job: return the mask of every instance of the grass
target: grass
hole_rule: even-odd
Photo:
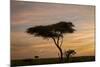
[[[60,63],[58,58],[47,58],[43,59],[29,59],[15,60],[11,60],[11,65],[12,67],[19,66],[23,66],[32,65],[36,65],[49,64],[56,64]],[[95,56],[82,56],[78,57],[73,57],[68,60],[70,61],[66,60],[66,58],[63,59],[65,60],[61,63],[67,63],[80,62],[84,62],[95,61]]]

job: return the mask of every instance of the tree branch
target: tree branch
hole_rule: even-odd
[[[61,37],[61,41],[60,46],[61,48],[63,41],[63,37]]]
[[[57,43],[54,37],[52,37],[53,40],[56,45]]]
[[[57,41],[58,47],[59,45],[60,40],[59,42],[59,40],[60,36],[58,36]]]

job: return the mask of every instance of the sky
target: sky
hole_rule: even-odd
[[[51,39],[44,39],[41,37],[34,37],[34,35],[27,34],[26,31],[29,27],[32,27],[40,25],[47,25],[57,23],[61,21],[67,21],[65,22],[71,21],[75,26],[76,31],[74,33],[68,34],[64,34],[64,39],[62,47],[63,51],[70,49],[73,49],[78,53],[74,56],[94,56],[95,54],[95,36],[95,6],[87,5],[82,5],[64,4],[59,4],[49,3],[33,2],[15,1],[11,1],[11,59],[25,59],[34,58],[34,56],[39,56],[41,58],[51,58],[58,57],[58,50]]]

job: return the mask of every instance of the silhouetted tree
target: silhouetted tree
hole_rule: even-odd
[[[64,52],[65,57],[66,55],[67,61],[69,61],[69,58],[74,55],[76,54],[75,50],[70,49]]]
[[[44,38],[48,38],[46,39],[51,38],[53,40],[60,53],[60,57],[61,61],[63,58],[63,54],[61,46],[62,46],[63,41],[63,37],[64,33],[72,33],[76,30],[72,28],[75,26],[71,23],[73,22],[69,22],[61,21],[61,22],[54,24],[45,26],[41,26],[31,27],[27,29],[27,33],[34,35],[33,34],[36,36],[39,36]]]

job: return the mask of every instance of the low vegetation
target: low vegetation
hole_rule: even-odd
[[[71,57],[68,61],[65,57],[63,62],[59,62],[59,58],[47,58],[43,59],[45,58],[41,59],[37,58],[39,59],[29,59],[15,60],[11,60],[11,65],[12,67],[19,66],[23,66],[32,65],[36,65],[49,64],[53,64],[62,63],[66,63],[79,62],[84,62],[95,61],[95,56],[82,56],[78,57]]]

